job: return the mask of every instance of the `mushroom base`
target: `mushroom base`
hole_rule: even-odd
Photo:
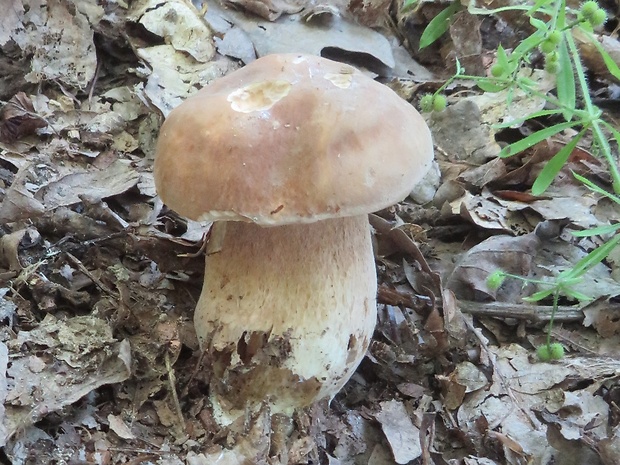
[[[241,409],[267,401],[274,413],[281,412],[290,413],[294,408],[306,406],[321,398],[332,397],[341,389],[361,361],[368,347],[376,321],[376,274],[367,215],[327,220],[309,224],[263,228],[252,223],[234,222],[217,222],[212,236],[221,238],[220,251],[207,256],[204,287],[195,312],[195,326],[202,349],[208,351],[207,358],[212,370],[211,393],[223,411]]]

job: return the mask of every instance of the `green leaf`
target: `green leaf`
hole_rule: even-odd
[[[589,237],[599,235],[604,235],[616,233],[620,228],[620,222],[615,224],[602,226],[581,231],[573,231],[572,235],[576,237]]]
[[[410,10],[414,7],[417,2],[417,0],[404,0],[401,10],[401,12],[406,12]]]
[[[620,205],[620,197],[609,192],[595,184],[591,181],[575,172],[572,172],[573,176],[587,187],[594,192],[598,193],[608,198],[614,202]]]
[[[531,16],[543,7],[555,1],[556,0],[537,0],[535,4],[527,11],[527,16]]]
[[[579,122],[573,122],[571,121],[558,124],[535,132],[523,139],[507,146],[500,152],[499,157],[503,158],[512,156],[517,154],[552,136],[564,130],[579,124]]]
[[[620,68],[616,62],[605,50],[593,34],[589,31],[584,30],[584,31],[598,52],[601,56],[608,70],[616,79],[620,80]]]
[[[531,113],[526,116],[521,118],[517,118],[513,120],[502,123],[493,124],[491,128],[497,129],[501,129],[516,126],[514,125],[519,125],[528,120],[535,118],[548,116],[555,115],[561,113],[561,109],[551,109],[549,110],[543,110]]]
[[[586,130],[584,129],[550,159],[539,174],[532,187],[532,195],[541,195],[549,186],[555,177],[566,163],[569,157],[577,145],[579,141],[583,136]]]
[[[476,81],[476,85],[482,90],[486,92],[496,93],[504,90],[511,85],[511,83],[502,81],[484,80],[481,79]],[[498,81],[500,83],[494,83]]]
[[[509,60],[507,55],[504,49],[501,44],[500,44],[497,49],[497,64],[501,65],[504,69],[508,70],[510,68],[509,64]]]
[[[431,21],[425,29],[420,39],[419,49],[422,49],[432,44],[448,30],[450,25],[451,20],[455,13],[461,9],[461,5],[459,1],[454,1],[451,5],[442,11],[436,16]]]
[[[486,9],[477,7],[473,4],[476,2],[470,2],[468,9],[468,13],[476,15],[491,15],[507,11],[524,11],[529,10],[530,7],[523,5],[514,5],[492,9]]]
[[[522,299],[523,300],[527,302],[536,302],[542,300],[547,297],[555,293],[555,288],[553,289],[547,290],[535,292],[535,293],[529,296]]]
[[[571,297],[575,299],[583,302],[584,301],[589,301],[593,300],[593,298],[580,292],[573,289],[564,289],[563,294],[567,297]]]
[[[537,31],[522,41],[520,43],[513,51],[512,54],[513,57],[522,57],[529,51],[539,46],[538,45],[544,37],[544,34],[538,31]]]
[[[558,47],[560,70],[556,77],[557,93],[558,99],[565,109],[563,113],[565,119],[569,121],[573,118],[574,112],[570,109],[575,109],[576,99],[576,90],[575,78],[571,59],[566,42],[563,38]]]
[[[568,279],[581,276],[591,268],[605,259],[618,244],[620,241],[620,234],[615,236],[604,244],[595,249],[576,263],[572,268],[566,272],[565,278]]]
[[[538,30],[544,33],[546,33],[547,32],[549,27],[547,23],[532,16],[530,16],[530,24]]]

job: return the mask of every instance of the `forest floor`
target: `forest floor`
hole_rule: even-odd
[[[210,0],[201,12],[185,0],[98,0],[6,0],[0,17],[0,336],[0,464],[296,464],[605,465],[620,464],[620,251],[616,248],[574,285],[587,299],[580,302],[562,297],[551,328],[552,298],[529,304],[522,299],[540,288],[510,278],[497,290],[487,280],[495,270],[544,280],[559,276],[605,241],[599,236],[576,237],[573,232],[614,224],[620,217],[620,205],[574,179],[575,172],[610,190],[609,168],[584,137],[543,195],[533,195],[530,189],[547,161],[574,138],[579,129],[566,129],[509,158],[498,157],[503,147],[551,123],[543,117],[499,129],[497,123],[545,108],[545,98],[480,91],[471,81],[454,80],[446,89],[448,108],[424,114],[434,137],[437,164],[413,198],[372,215],[379,281],[377,330],[367,354],[356,373],[331,403],[322,402],[288,418],[263,409],[224,428],[216,425],[208,398],[208,369],[204,367],[191,319],[203,280],[205,225],[186,220],[165,207],[157,197],[152,172],[155,143],[164,116],[198,88],[256,58],[273,52],[303,52],[351,62],[386,84],[417,107],[423,94],[435,92],[454,74],[457,57],[470,75],[488,75],[499,43],[506,51],[518,46],[529,26],[516,14],[475,15],[461,8],[443,37],[419,51],[421,31],[449,4],[440,0],[402,11],[386,0],[296,3],[292,0],[235,0],[224,6]],[[620,112],[618,80],[584,57],[593,98],[617,129]],[[605,4],[609,19],[595,34],[619,63],[618,2]],[[545,343],[547,331],[564,347],[565,357],[549,362],[538,361],[535,349]],[[556,82],[533,60],[531,78],[552,95]],[[508,4],[492,0],[483,3],[490,9]]]

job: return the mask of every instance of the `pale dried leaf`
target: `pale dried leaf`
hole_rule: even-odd
[[[190,3],[177,0],[170,0],[163,3],[157,0],[146,0],[143,5],[132,5],[132,9],[138,8],[145,11],[138,20],[149,31],[161,37],[177,51],[186,52],[199,62],[206,63],[213,58],[215,51],[211,31],[203,19],[199,15],[197,10]]]
[[[41,366],[29,356],[16,353],[7,372],[13,381],[13,386],[5,401],[6,414],[3,420],[3,424],[6,435],[0,438],[1,445],[19,429],[32,424],[47,415],[75,402],[93,390],[105,384],[119,383],[128,379],[131,371],[131,358],[127,357],[129,346],[129,341],[114,342],[109,325],[104,321],[91,316],[72,318],[64,322],[47,315],[37,328],[31,331],[21,331],[16,340],[10,342],[10,346],[19,350],[26,341],[38,345],[47,362]]]
[[[237,68],[238,65],[227,59],[222,58],[206,63],[199,63],[191,57],[174,49],[171,45],[160,45],[152,47],[137,49],[137,55],[153,69],[148,78],[144,91],[150,102],[158,108],[165,117],[170,111],[181,103],[192,94],[196,92],[198,85],[203,86]]]
[[[110,414],[107,418],[109,425],[110,429],[117,435],[121,438],[128,440],[135,439],[135,435],[131,431],[128,425],[124,422],[120,416]]]
[[[247,16],[240,12],[229,10],[221,14],[232,23],[243,30],[252,40],[258,56],[262,56],[274,53],[304,53],[322,56],[327,51],[334,53],[343,53],[350,57],[354,54],[360,60],[365,60],[365,64],[369,67],[373,65],[367,58],[372,57],[385,67],[393,68],[395,64],[389,41],[382,35],[368,28],[355,24],[340,17],[324,18],[320,21],[305,21],[298,15],[283,17],[273,22],[259,20]],[[373,71],[380,71],[380,68],[373,68]]]
[[[276,20],[283,14],[291,14],[300,12],[306,4],[306,1],[300,0],[226,0],[225,2],[241,8],[253,13],[267,20],[272,21]]]
[[[13,34],[13,38],[22,49],[34,52],[31,63],[32,71],[25,76],[27,81],[34,83],[57,79],[69,86],[84,89],[91,81],[95,74],[97,60],[95,48],[93,41],[93,32],[88,17],[79,10],[74,9],[74,3],[69,0],[51,0],[45,5],[35,0],[26,0],[24,6],[28,6],[28,11],[24,16],[23,22],[30,22],[29,27],[20,28],[18,33]]]
[[[488,125],[482,122],[480,110],[472,100],[462,100],[448,106],[443,112],[433,112],[428,122],[432,132],[435,144],[441,149],[441,153],[449,154],[450,161],[465,161],[475,165],[486,163],[488,159],[495,158],[502,150],[495,140],[493,132]]]
[[[12,33],[19,28],[24,11],[23,2],[22,0],[8,0],[3,6],[3,13],[0,17],[0,46],[4,45],[11,39]]]
[[[392,451],[396,463],[401,464],[405,464],[419,457],[422,453],[419,434],[419,430],[413,423],[403,403],[396,400],[381,402],[381,410],[374,416],[380,424]]]
[[[129,163],[119,160],[102,170],[93,169],[85,172],[69,174],[45,186],[37,191],[36,198],[42,201],[48,209],[75,204],[81,201],[80,196],[87,195],[93,199],[101,199],[120,194],[135,186],[140,178],[140,174]]]
[[[26,218],[34,218],[42,214],[45,209],[42,203],[35,199],[25,186],[28,180],[32,175],[30,164],[26,164],[20,168],[11,185],[6,191],[4,199],[0,203],[0,223],[8,223]]]

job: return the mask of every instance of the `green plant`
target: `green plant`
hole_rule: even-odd
[[[512,5],[491,10],[477,8],[472,2],[468,8],[469,14],[490,15],[511,10],[525,12],[534,31],[509,52],[500,45],[497,50],[496,59],[487,76],[467,75],[457,60],[457,71],[437,92],[441,92],[457,79],[474,81],[479,88],[486,92],[506,91],[510,103],[516,90],[547,101],[546,109],[528,114],[520,119],[496,125],[499,130],[537,118],[554,117],[559,122],[534,132],[526,137],[503,148],[499,157],[514,156],[555,135],[570,128],[579,132],[547,162],[530,189],[534,195],[541,195],[551,184],[579,143],[588,135],[592,138],[592,151],[606,161],[611,176],[613,193],[607,191],[580,175],[573,173],[574,177],[590,189],[620,204],[620,172],[617,158],[610,145],[608,135],[620,146],[620,132],[604,118],[603,112],[593,103],[585,71],[574,36],[577,32],[594,46],[611,74],[620,80],[620,68],[602,47],[593,34],[593,29],[606,21],[606,14],[596,1],[585,1],[578,10],[568,7],[565,0],[536,0],[531,4]],[[581,294],[574,287],[593,266],[605,259],[620,241],[620,223],[574,233],[577,236],[612,235],[611,239],[592,251],[570,269],[561,273],[552,281],[539,281],[505,273],[500,270],[490,275],[487,284],[491,287],[499,287],[504,279],[508,277],[538,284],[543,289],[524,299],[528,301],[538,301],[553,297],[553,310],[547,336],[547,343],[538,350],[540,360],[556,359],[564,355],[561,345],[551,343],[550,336],[559,296],[585,301],[588,297]],[[556,95],[550,95],[541,90],[526,70],[531,67],[536,52],[544,56],[545,70],[556,77]],[[428,45],[444,34],[458,9],[454,2],[440,13],[441,18],[430,22],[422,36],[428,38],[420,47]]]
[[[580,260],[571,268],[560,273],[551,281],[533,279],[496,270],[487,277],[487,286],[492,289],[498,289],[503,283],[506,278],[512,278],[528,283],[538,284],[542,289],[523,299],[529,302],[538,302],[551,296],[553,300],[552,312],[548,328],[545,349],[539,348],[538,355],[542,361],[546,361],[559,358],[552,356],[546,360],[544,354],[551,355],[560,353],[559,348],[552,348],[551,337],[551,332],[560,296],[581,301],[588,301],[592,299],[588,296],[583,294],[575,289],[575,285],[579,283],[585,274],[596,265],[604,260],[609,254],[620,242],[620,234],[616,234],[620,228],[620,224],[611,225],[573,233],[575,236],[582,237],[616,233],[612,238],[597,248],[593,250]],[[607,192],[580,175],[574,174],[577,178],[592,190],[606,196],[616,203],[620,204],[620,197]]]
[[[564,121],[534,132],[525,138],[507,146],[500,152],[500,157],[508,157],[518,154],[540,142],[570,128],[579,128],[578,134],[547,163],[532,187],[532,194],[537,195],[544,193],[562,168],[577,145],[587,134],[591,134],[595,151],[606,160],[610,170],[613,191],[620,194],[620,171],[605,132],[606,129],[620,145],[620,132],[604,119],[601,110],[593,104],[579,51],[572,33],[577,28],[595,46],[610,73],[620,80],[620,69],[592,34],[593,28],[603,23],[606,17],[605,13],[595,1],[588,1],[578,10],[568,8],[565,0],[537,0],[534,5],[516,5],[488,10],[469,5],[468,12],[479,15],[489,15],[510,10],[524,11],[534,29],[533,33],[522,41],[510,54],[500,45],[497,50],[496,63],[492,66],[488,77],[467,75],[458,62],[456,72],[436,94],[442,91],[456,79],[473,80],[480,89],[487,92],[508,91],[510,101],[515,90],[519,89],[530,95],[545,99],[551,108],[532,113],[520,119],[496,125],[498,129],[513,126],[535,118],[561,116]],[[548,95],[537,88],[537,83],[522,71],[530,66],[532,55],[539,50],[545,55],[545,69],[556,76],[557,96]],[[445,33],[453,16],[459,9],[454,2],[430,22],[422,35],[421,48],[429,45]],[[577,94],[583,99],[581,107],[577,107]],[[415,1],[406,1],[410,6]]]
[[[560,273],[551,281],[533,279],[496,270],[487,277],[487,286],[492,289],[498,289],[503,283],[506,278],[516,279],[528,283],[538,284],[542,289],[523,299],[529,302],[538,302],[550,296],[553,298],[552,311],[547,332],[547,340],[542,353],[550,355],[559,353],[557,347],[553,350],[551,340],[551,332],[560,296],[583,301],[592,300],[589,296],[583,294],[575,289],[575,285],[580,282],[585,274],[594,266],[604,260],[620,241],[620,234],[616,234],[614,237],[601,246],[592,251],[580,260],[571,268]],[[602,228],[577,233],[581,236],[599,234],[603,233]],[[614,232],[619,229],[620,225],[614,225]],[[620,203],[620,198],[613,196],[614,200]],[[538,356],[544,361],[540,351]]]

